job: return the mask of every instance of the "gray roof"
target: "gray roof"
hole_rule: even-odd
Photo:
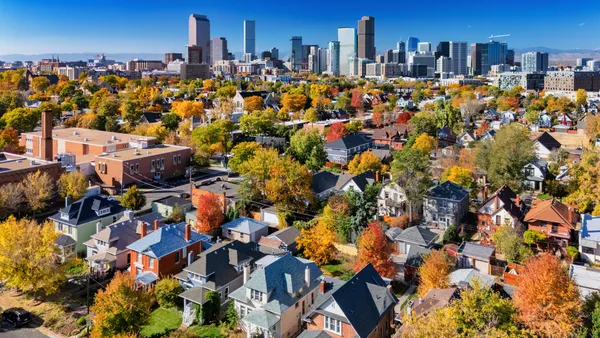
[[[396,227],[390,227],[385,233],[385,234],[390,241],[394,241],[396,237],[402,233],[404,229]]]
[[[450,273],[449,280],[449,285],[455,285],[461,287],[466,285],[470,285],[477,278],[482,284],[482,286],[488,287],[492,287],[495,283],[494,277],[482,273],[474,269],[470,268],[465,269],[458,269]]]
[[[580,232],[580,236],[582,240],[584,240],[596,242],[600,242],[600,216],[592,216],[589,214],[582,214],[581,217],[582,222],[582,226]],[[594,242],[593,245],[597,245]]]
[[[178,205],[181,207],[192,204],[190,200],[188,200],[184,199],[177,196],[168,196],[155,201],[153,203],[165,205],[171,207],[175,207],[173,206]]]
[[[405,266],[416,267],[420,266],[420,265],[423,261],[423,256],[429,254],[431,250],[428,248],[424,248],[419,246],[413,245],[411,245],[407,254],[407,258],[405,264]]]
[[[288,227],[277,231],[266,237],[278,240],[282,242],[287,245],[293,244],[300,235],[300,231],[296,228],[292,226],[293,227]]]
[[[186,299],[193,302],[197,304],[203,304],[206,300],[204,296],[207,291],[203,286],[196,286],[198,287],[193,287],[179,294],[179,297]]]
[[[326,331],[322,330],[306,330],[301,333],[301,334],[296,337],[299,338],[330,338],[333,337],[329,335]]]
[[[313,193],[318,194],[322,193],[335,187],[337,183],[338,179],[338,175],[334,173],[327,171],[324,171],[313,174],[312,178],[311,189]]]
[[[221,226],[223,229],[227,229],[238,232],[246,234],[251,234],[268,227],[267,223],[250,218],[246,217],[241,217],[236,219]]]
[[[123,212],[126,209],[117,201],[112,201],[100,196],[93,196],[89,197],[85,197],[59,210],[59,212],[49,217],[49,219],[54,220],[58,222],[65,223],[75,226],[88,223],[93,222],[114,216]],[[98,216],[97,211],[110,207],[110,212],[101,216]],[[68,220],[62,219],[61,216],[62,212],[68,214]]]
[[[326,143],[324,146],[325,149],[349,149],[369,144],[373,141],[361,134],[351,134],[341,138],[337,140]]]
[[[269,329],[274,326],[279,322],[279,317],[263,309],[257,309],[252,311],[248,314],[242,319],[245,323],[253,324],[255,326],[265,329]]]
[[[467,197],[469,192],[463,187],[457,184],[450,181],[446,181],[442,183],[429,189],[426,196],[433,198],[437,198],[450,200],[455,201],[460,201]]]
[[[60,234],[55,241],[55,244],[58,246],[62,247],[75,245],[76,243],[76,241],[71,237],[65,234]]]
[[[470,242],[463,242],[458,249],[458,253],[468,257],[472,257],[487,261],[491,259],[494,254],[495,248],[474,243]]]
[[[429,246],[439,235],[425,227],[418,226],[414,226],[406,229],[396,236],[394,240],[397,241],[415,244],[420,246],[425,247]]]
[[[337,174],[326,171],[322,171],[313,175],[313,179],[311,185],[311,189],[316,195],[331,189],[340,190],[349,182],[353,181],[360,190],[364,191],[367,185],[375,183],[375,179],[376,177],[374,172],[370,171],[357,175],[347,174]]]

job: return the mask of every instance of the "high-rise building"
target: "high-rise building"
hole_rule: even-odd
[[[540,72],[546,72],[548,68],[548,54],[539,52],[528,52],[522,54],[521,59],[521,63],[522,71],[527,73]]]
[[[506,53],[506,64],[511,65],[509,66],[514,66],[515,64],[515,53],[514,49],[508,49]]]
[[[203,59],[203,48],[199,46],[188,46],[187,49],[188,50],[187,61],[188,64],[201,64]]]
[[[212,39],[212,48],[211,46],[212,54],[212,62],[223,60],[227,60],[228,58],[228,53],[227,42],[226,38],[222,37],[216,37]]]
[[[431,43],[429,42],[419,42],[417,47],[417,51],[420,53],[424,53],[431,52]]]
[[[293,36],[290,41],[291,41],[291,48],[290,59],[291,71],[298,71],[302,69],[302,60],[303,54],[302,37],[300,36]]]
[[[196,14],[191,14],[189,18],[189,41],[188,46],[199,46],[202,50],[201,54],[202,58],[200,63],[210,63],[210,46],[211,42],[210,37],[210,22],[206,15],[202,15]],[[189,60],[188,58],[188,63],[193,63]]]
[[[316,50],[318,50],[319,46],[317,45],[302,45],[302,69],[309,69],[308,66],[308,59],[309,55],[314,54],[313,51],[314,50],[316,54]]]
[[[383,57],[384,55],[384,63],[394,63],[394,55],[393,50],[389,49],[385,51]]]
[[[173,61],[178,60],[183,60],[183,54],[181,53],[165,53],[165,64],[168,64]]]
[[[407,51],[409,52],[413,52],[417,51],[418,47],[419,39],[415,37],[409,37],[407,41]]]
[[[329,48],[327,66],[327,71],[332,75],[337,77],[340,73],[340,45],[339,41],[330,41],[329,44]]]
[[[576,59],[576,66],[578,67],[582,67],[586,66],[586,65],[588,61],[593,60],[592,58],[580,58]]]
[[[406,53],[405,51],[395,50],[393,52],[393,63],[406,63]]]
[[[508,49],[507,48],[507,44],[503,42],[491,41],[487,43],[488,47],[488,65],[490,66],[495,65],[506,64],[506,58]]]
[[[441,41],[443,42],[439,42],[436,49],[436,55],[435,53],[436,58],[438,58],[442,56],[451,57],[450,52],[450,42],[448,41]]]
[[[591,71],[595,72],[598,71],[600,68],[600,61],[596,60],[589,60],[588,62],[587,60],[586,67],[588,71]]]
[[[449,41],[448,44],[448,52],[449,56],[452,60],[452,72],[456,75],[468,75],[467,62],[467,42],[463,42]]]
[[[406,51],[406,47],[405,42],[401,41],[399,41],[398,40],[396,49],[399,51],[404,51],[404,52]]]
[[[339,61],[339,69],[340,75],[349,76],[349,58],[356,56],[357,50],[357,40],[356,29],[352,28],[344,27],[339,27],[338,30],[338,37],[340,54]]]
[[[484,43],[472,43],[470,51],[470,61],[471,59],[470,68],[470,75],[482,75],[482,58],[483,50],[486,49],[487,54],[487,45]]]
[[[438,72],[443,73],[449,73],[453,71],[453,62],[452,58],[444,56],[440,56],[437,60],[437,68]]]
[[[497,65],[506,64],[507,48],[507,44],[502,42],[491,41],[488,43],[475,43],[471,45],[471,75],[487,75],[493,65]]]
[[[597,92],[600,88],[600,75],[598,72],[576,71],[552,71],[547,73],[544,79],[544,89],[548,91],[576,91],[579,89],[584,89],[587,91]]]
[[[256,56],[255,34],[255,21],[253,20],[244,20],[244,41],[243,45],[244,50],[244,54],[249,53]]]
[[[319,61],[319,73],[322,73],[327,71],[327,67],[329,51],[328,48],[320,48],[318,49]]]
[[[312,73],[319,73],[319,54],[309,54],[308,59],[308,70]]]
[[[274,60],[278,60],[279,56],[279,50],[275,47],[274,46],[271,50],[271,58]]]
[[[358,58],[365,58],[370,60],[374,60],[376,52],[375,49],[375,18],[370,16],[363,16],[361,20],[358,21]]]

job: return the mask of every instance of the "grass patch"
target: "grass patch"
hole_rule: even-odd
[[[66,262],[64,266],[64,270],[66,275],[71,277],[80,276],[86,276],[89,270],[89,266],[87,262],[83,259],[79,258],[74,258]]]
[[[224,338],[226,337],[223,333],[221,328],[216,326],[214,324],[210,325],[202,325],[192,326],[187,330],[195,334],[200,337],[207,338]]]
[[[408,296],[401,305],[400,308],[401,309],[405,308],[405,307],[408,303],[410,301],[417,296],[416,289],[415,289],[413,293]]]
[[[173,309],[158,308],[152,312],[149,318],[148,324],[143,326],[140,332],[140,337],[156,337],[164,335],[168,335],[170,332],[175,330],[181,325],[182,321],[182,315]]]
[[[547,194],[543,193],[541,194],[539,194],[536,196],[538,199],[545,200],[551,199],[551,196]]]
[[[324,272],[324,274],[333,277],[339,278],[343,280],[348,280],[354,276],[353,263],[353,257],[348,255],[338,254],[335,259],[328,264],[321,266],[321,268]]]

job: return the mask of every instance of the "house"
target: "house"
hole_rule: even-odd
[[[534,191],[541,192],[543,188],[543,183],[545,178],[548,171],[548,162],[540,159],[536,159],[523,167],[523,172],[526,177],[523,182],[524,187],[529,190]]]
[[[256,250],[255,244],[233,241],[228,243],[221,242],[200,253],[194,262],[183,268],[183,271],[174,276],[179,281],[184,290],[179,296],[184,299],[184,318],[194,318],[195,312],[194,304],[201,305],[207,303],[206,293],[210,291],[219,292],[222,305],[229,303],[229,294],[241,287],[249,277],[251,272],[256,269],[256,261],[266,255]]]
[[[194,262],[194,258],[201,252],[203,246],[202,242],[209,243],[210,238],[204,235],[191,231],[190,225],[184,222],[177,224],[172,224],[161,227],[146,235],[146,227],[140,227],[140,238],[126,247],[130,250],[130,256],[131,262],[130,273],[138,285],[143,286],[147,286],[152,284],[160,277],[167,275],[173,275],[181,272],[183,268]]]
[[[137,217],[133,217],[133,212],[128,210],[121,219],[98,232],[92,235],[90,239],[83,244],[87,247],[86,259],[91,269],[95,271],[114,271],[115,269],[124,270],[128,268],[131,262],[130,251],[127,246],[139,239],[142,232],[141,227],[146,227],[146,233],[149,233],[164,225],[163,218],[159,213],[151,213]]]
[[[391,228],[386,232],[387,238],[393,237],[393,241],[397,244],[398,253],[403,254],[408,254],[410,250],[411,246],[418,246],[422,248],[432,248],[438,236],[438,234],[425,227],[417,226],[413,226],[406,229],[395,235],[389,235],[393,232],[391,231],[399,228]]]
[[[457,140],[457,144],[458,144],[462,147],[467,148],[473,143],[477,140],[477,139],[473,131],[465,131],[458,136]]]
[[[579,234],[579,251],[581,255],[581,258],[591,264],[597,264],[600,260],[600,216],[592,216],[589,214],[582,214],[581,217],[582,225]]]
[[[222,237],[234,240],[238,240],[245,243],[253,242],[257,242],[264,236],[268,235],[268,223],[245,217],[240,217],[230,222],[226,223],[221,226],[222,230]]]
[[[288,254],[278,258],[271,263],[261,268],[256,269],[245,284],[228,295],[233,301],[241,325],[249,338],[259,335],[266,338],[294,337],[301,329],[302,325],[301,318],[315,306],[315,300],[319,295],[321,271],[314,262],[292,256]]]
[[[156,123],[161,123],[161,121],[163,114],[161,113],[154,112],[150,112],[146,111],[148,112],[143,112],[141,117],[140,118],[139,123],[147,123],[151,124]]]
[[[212,193],[217,195],[223,204],[223,213],[225,213],[228,207],[236,208],[236,203],[239,199],[238,192],[240,186],[236,183],[227,181],[227,177],[223,176],[207,179],[193,185],[191,194],[192,204],[198,208],[200,197],[205,194]]]
[[[547,132],[543,132],[534,142],[534,149],[537,157],[541,159],[545,159],[545,160],[549,158],[552,151],[561,148],[561,143],[559,142]]]
[[[311,188],[317,199],[322,200],[333,194],[343,193],[349,190],[351,190],[362,193],[366,190],[367,186],[376,183],[379,174],[368,171],[358,175],[347,174],[338,174],[326,171],[313,174],[313,180],[311,184]]]
[[[533,230],[544,234],[547,238],[546,242],[549,246],[560,247],[564,252],[570,243],[574,238],[576,228],[579,221],[579,214],[574,211],[574,208],[568,206],[554,199],[543,201],[535,200],[531,208],[525,216],[524,220],[528,225],[529,230]]]
[[[558,119],[557,120],[559,124],[568,128],[568,129],[573,127],[573,120],[567,113],[563,112],[558,115]]]
[[[490,275],[491,273],[491,269],[495,256],[495,249],[496,248],[470,242],[462,242],[458,249],[457,256],[457,266],[460,268],[473,268],[482,273]]]
[[[594,293],[600,293],[600,269],[572,264],[571,263],[569,271],[570,278],[575,282],[578,287],[581,298],[585,299],[589,296]]]
[[[488,139],[493,141],[496,133],[496,132],[497,131],[492,129],[488,131],[480,137],[480,140],[484,140]]]
[[[545,113],[541,115],[539,119],[539,127],[544,128],[550,128],[552,125],[552,117],[547,113]]]
[[[335,173],[328,171],[323,171],[312,174],[311,190],[315,196],[319,200],[323,200],[334,194],[334,189],[339,179],[339,175]]]
[[[307,324],[307,330],[302,333],[299,338],[313,337],[317,336],[339,338],[343,337],[372,338],[380,338],[389,337],[393,334],[392,325],[394,318],[394,307],[398,302],[387,282],[380,276],[372,265],[368,264],[349,280],[345,282],[329,278],[321,279],[314,305],[302,318]]]
[[[459,297],[456,287],[452,287],[443,289],[434,288],[430,289],[424,298],[420,299],[416,302],[410,301],[405,311],[407,315],[419,317],[420,316],[424,316],[437,310],[448,306],[451,302]]]
[[[371,148],[374,141],[361,134],[351,134],[331,142],[327,142],[324,146],[327,156],[328,161],[342,165],[346,165],[353,159],[355,155],[360,154]]]
[[[279,107],[272,93],[265,91],[237,91],[235,95],[232,100],[233,106],[235,111],[240,112],[244,111],[244,99],[248,97],[258,96],[263,99],[263,108],[273,108],[277,112]]]
[[[152,213],[158,213],[167,219],[172,214],[175,207],[179,207],[184,214],[192,209],[192,205],[191,201],[181,198],[177,196],[168,196],[152,202]]]
[[[383,145],[387,146],[392,149],[401,149],[403,145],[408,137],[409,133],[409,124],[395,124],[383,128],[374,130],[372,136],[373,141],[377,145]]]
[[[404,214],[409,211],[410,208],[407,202],[406,192],[395,182],[388,182],[383,185],[378,195],[377,200],[378,215],[381,216],[397,217]],[[413,212],[415,213],[419,210],[419,206],[413,206]]]
[[[378,157],[383,164],[390,164],[393,160],[393,153],[391,149],[381,148],[374,148],[370,150],[370,151]]]
[[[423,205],[425,222],[429,224],[434,224],[443,229],[447,229],[451,224],[459,225],[462,219],[467,212],[469,207],[469,190],[457,184],[450,181],[446,181],[429,189],[425,195]]]
[[[410,94],[404,94],[399,96],[397,102],[396,101],[396,106],[403,109],[411,109],[414,107],[414,103]]]
[[[296,228],[292,226],[292,227],[283,228],[267,236],[263,236],[258,242],[259,248],[260,251],[266,254],[279,255],[287,253],[296,254],[297,252],[297,246],[296,239],[301,235],[300,231]]]
[[[74,249],[76,254],[84,253],[87,247],[83,244],[90,239],[92,235],[100,231],[106,226],[115,222],[122,217],[126,209],[117,201],[98,196],[91,196],[85,197],[73,203],[67,198],[67,205],[52,216],[47,218],[53,222],[56,231],[70,237],[75,241],[75,245]],[[72,247],[72,243],[69,240],[68,246]],[[63,237],[62,241],[66,240]]]
[[[406,260],[404,263],[404,282],[406,283],[412,281],[417,275],[420,267],[423,262],[423,257],[431,253],[431,248],[426,248],[421,246],[415,245],[411,245],[408,249],[406,256]]]
[[[525,205],[520,199],[518,195],[513,192],[507,185],[504,185],[493,194],[493,195],[483,202],[482,206],[477,211],[478,232],[484,237],[492,238],[497,228],[504,225],[509,225],[519,230],[522,230],[522,219],[524,215]]]
[[[449,276],[449,285],[452,285],[461,288],[461,289],[472,284],[476,279],[480,282],[482,286],[487,287],[494,287],[495,281],[493,277],[489,275],[484,274],[477,270],[472,268],[462,268],[451,272]]]

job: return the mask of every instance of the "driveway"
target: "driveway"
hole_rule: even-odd
[[[3,323],[0,329],[0,337],[5,338],[45,338],[49,337],[45,335],[32,326],[28,327],[13,328],[13,327],[6,323]]]

